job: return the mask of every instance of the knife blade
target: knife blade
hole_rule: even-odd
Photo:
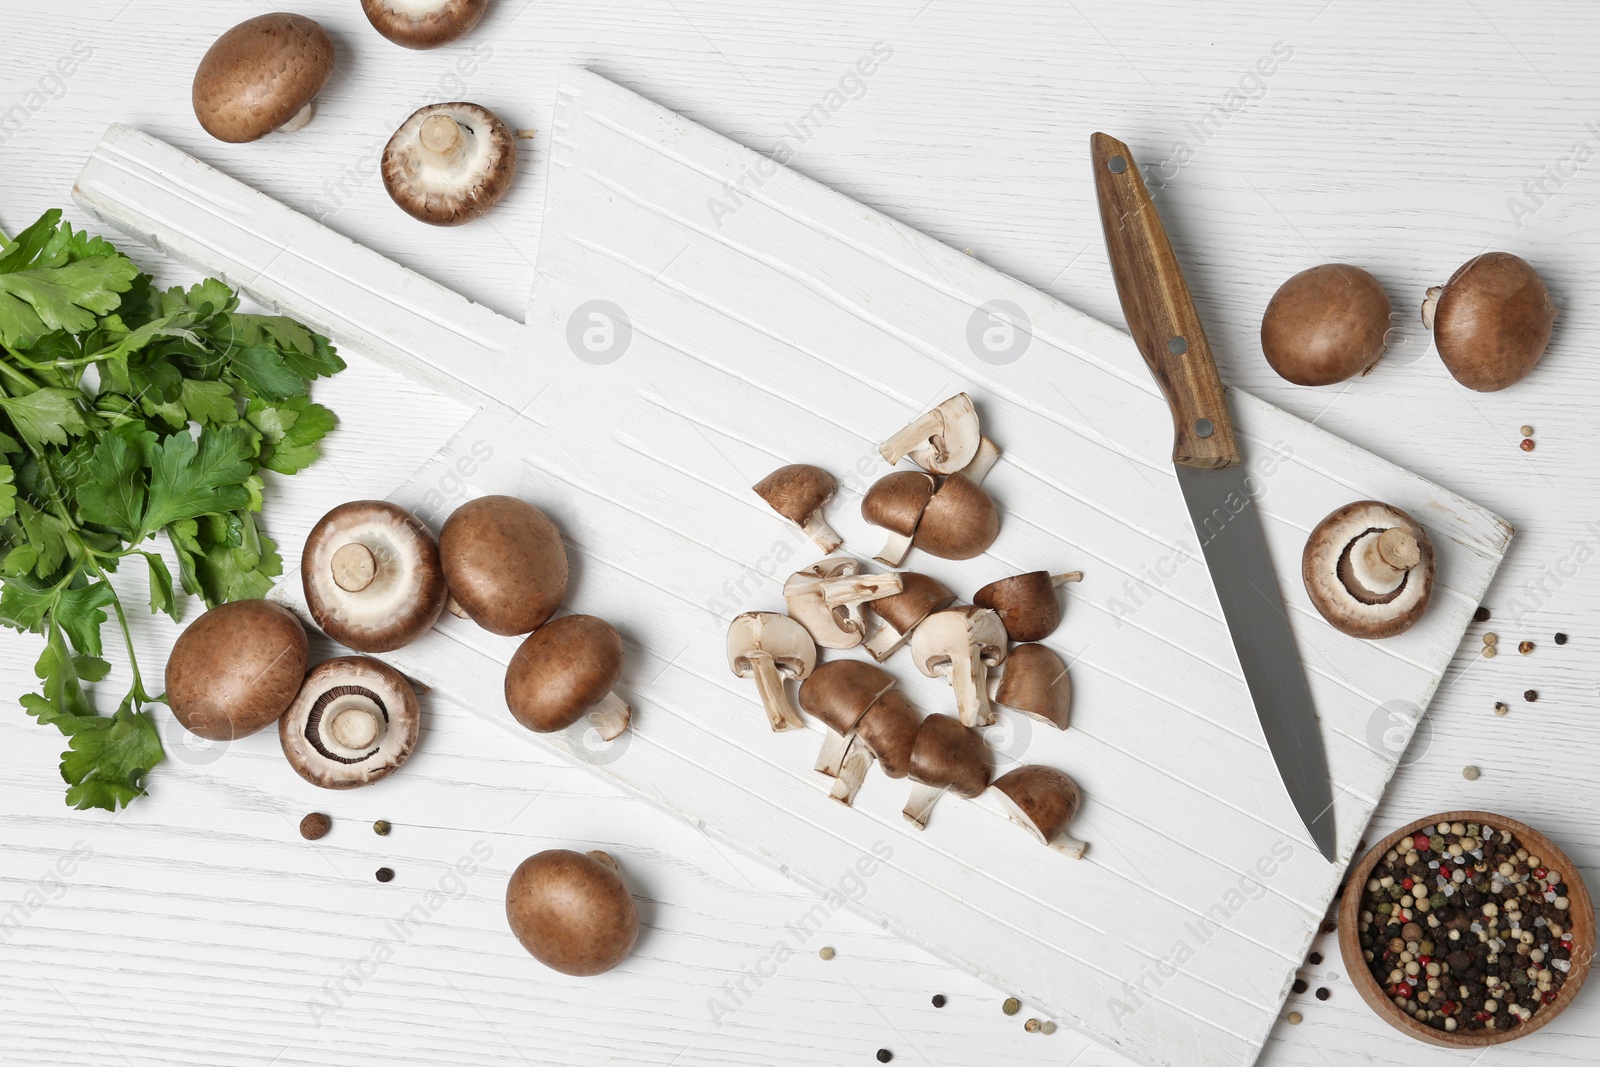
[[[1337,856],[1332,792],[1320,725],[1285,610],[1212,353],[1169,240],[1132,155],[1124,142],[1099,132],[1090,138],[1097,196],[1111,266],[1128,327],[1172,412],[1175,434],[1173,460],[1178,482],[1261,727],[1289,798],[1320,852],[1332,862]]]

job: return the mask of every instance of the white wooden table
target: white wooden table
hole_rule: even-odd
[[[0,73],[0,227],[13,232],[48,206],[65,206],[79,165],[109,121],[142,127],[504,314],[522,317],[537,249],[544,140],[524,149],[524,180],[483,224],[437,232],[400,217],[376,182],[374,157],[398,119],[433,98],[477,99],[517,125],[547,128],[557,71],[582,61],[753,147],[798,146],[791,165],[1108,321],[1119,322],[1084,158],[1088,132],[1103,127],[1127,139],[1146,165],[1227,379],[1494,509],[1519,529],[1489,600],[1495,630],[1508,654],[1488,662],[1464,647],[1374,824],[1383,830],[1426,810],[1467,806],[1503,811],[1541,826],[1593,874],[1597,851],[1593,672],[1598,516],[1589,444],[1600,406],[1589,354],[1598,339],[1580,288],[1600,264],[1593,161],[1577,163],[1576,141],[1600,152],[1588,48],[1600,16],[1580,3],[1524,5],[1518,18],[1466,4],[1448,17],[1349,0],[1239,5],[1228,15],[1188,2],[989,6],[976,0],[785,6],[667,0],[628,4],[500,1],[472,39],[439,53],[406,53],[374,36],[352,2],[302,3],[339,41],[340,69],[303,134],[234,147],[206,139],[188,112],[188,79],[206,41],[259,5],[200,10],[173,0],[85,0],[69,17],[44,5],[13,5],[3,17],[8,59]],[[808,952],[771,969],[772,933],[812,911],[813,895],[578,770],[519,746],[437,693],[428,739],[402,776],[332,802],[287,773],[271,736],[195,751],[173,732],[154,796],[117,818],[65,810],[54,768],[59,739],[15,710],[0,715],[0,914],[22,920],[0,931],[0,1059],[7,1063],[449,1063],[854,1064],[885,1046],[907,1063],[1114,1063],[1120,1059],[1068,1032],[1029,1036],[990,990],[840,911],[806,945],[837,949],[829,963]],[[628,852],[648,931],[627,973],[584,984],[557,978],[509,946],[498,912],[505,873],[528,852],[576,840]],[[1534,377],[1505,394],[1470,395],[1450,382],[1410,312],[1426,287],[1489,246],[1522,253],[1541,269],[1564,310],[1551,353]],[[1400,311],[1391,356],[1365,381],[1318,392],[1286,386],[1262,362],[1254,331],[1273,287],[1295,270],[1326,259],[1362,263],[1387,283]],[[455,425],[427,432],[430,400],[395,378],[363,396],[337,380],[319,394],[346,422],[323,462],[273,499],[271,530],[288,540],[352,484],[416,469]],[[1306,1021],[1278,1027],[1263,1063],[1457,1063],[1393,1035],[1357,1001],[1328,936],[1304,976],[1331,999],[1290,998]],[[1479,1062],[1594,1062],[1600,1015],[1590,995],[1534,1039],[1490,1052]],[[878,40],[893,53],[802,145],[789,131]],[[361,426],[388,417],[420,426],[412,456],[363,454]],[[28,686],[34,641],[0,635],[0,695]],[[338,831],[313,850],[293,824],[314,807],[336,811]],[[160,663],[173,629],[141,628],[143,654]],[[1536,426],[1536,452],[1516,449],[1520,424]],[[397,826],[386,840],[365,827],[381,816]],[[184,277],[130,244],[164,279]],[[401,872],[388,887],[371,880],[380,864]],[[1530,658],[1508,653],[1525,637],[1539,646]],[[446,874],[463,857],[473,876]]]

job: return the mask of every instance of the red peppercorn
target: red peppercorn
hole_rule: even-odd
[[[1543,996],[1543,1001],[1546,1005],[1553,1004],[1559,994],[1554,990],[1548,990]]]
[[[1413,842],[1419,851],[1427,851],[1429,847],[1429,839],[1427,835],[1419,833],[1413,836]]]
[[[1474,1018],[1479,1021],[1484,1021],[1490,1018],[1490,1013],[1481,1010],[1475,1013]]]
[[[1442,1014],[1452,1014],[1458,1009],[1458,1005],[1452,1001],[1446,1001],[1439,1007]]]
[[[1519,447],[1526,452],[1532,452],[1536,446],[1533,438],[1525,438],[1521,440]]]
[[[1544,867],[1538,867],[1533,871],[1535,878],[1542,880],[1546,878],[1548,874],[1548,870]]]
[[[1402,880],[1402,884],[1404,888],[1410,890],[1414,885],[1413,878],[1407,877]]]
[[[1432,960],[1431,956],[1424,954],[1418,956],[1418,961],[1421,966],[1426,967]]]

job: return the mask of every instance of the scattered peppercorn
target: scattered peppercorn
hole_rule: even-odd
[[[1520,427],[1520,433],[1523,438],[1531,438],[1534,434],[1534,428],[1530,425],[1524,425]]]
[[[1530,654],[1534,650],[1535,646],[1533,642],[1525,640],[1519,643],[1518,648],[1519,653],[1526,655]]]
[[[1568,635],[1563,632],[1559,632],[1554,635],[1553,641],[1558,645],[1565,645],[1568,640]]]
[[[1312,965],[1320,965],[1323,961],[1323,957],[1319,952],[1313,951],[1307,956],[1308,962]]]
[[[1321,933],[1326,934],[1333,933],[1337,928],[1337,923],[1333,920],[1329,919],[1322,922],[1320,929]]]
[[[1309,986],[1305,979],[1298,977],[1294,979],[1292,986],[1292,992],[1296,994],[1304,994]]]
[[[1315,992],[1315,997],[1320,1001],[1327,1001],[1331,995],[1331,991],[1326,987],[1319,987]]]
[[[374,833],[380,836],[388,836],[392,828],[390,823],[385,820],[376,820],[373,825]]]
[[[885,1048],[880,1048],[876,1054],[876,1059],[881,1063],[889,1063],[893,1058],[893,1053],[889,1050]]]
[[[1041,1032],[1047,1036],[1056,1032],[1057,1028],[1056,1024],[1052,1021],[1046,1020],[1042,1025]]]
[[[331,820],[327,815],[320,813],[309,813],[301,820],[299,829],[302,837],[308,840],[317,840],[325,836],[331,830]]]
[[[387,883],[393,880],[395,876],[395,872],[390,868],[386,867],[382,867],[377,870],[375,874],[376,880],[381,883]]]
[[[1505,716],[1509,711],[1509,707],[1506,703],[1496,701],[1493,708],[1495,716]]]
[[[835,956],[835,950],[831,947],[825,946],[819,950],[819,956],[822,960],[827,961],[832,960]]]
[[[1012,1016],[1016,1014],[1020,1011],[1020,1001],[1016,998],[1008,998],[1003,1002],[1002,1009],[1003,1013],[1008,1016]]]
[[[947,998],[942,994],[935,994],[932,998],[932,1005],[936,1008],[943,1008],[947,1002]]]
[[[1475,622],[1485,622],[1489,620],[1491,616],[1489,609],[1480,605],[1475,611],[1473,618]]]
[[[1531,438],[1526,438],[1521,441],[1519,447],[1526,452],[1530,452],[1534,450],[1536,446],[1535,441]]]
[[[1532,689],[1524,691],[1523,698],[1526,702],[1534,702],[1538,700],[1539,695],[1537,691]]]
[[[1480,777],[1481,773],[1480,769],[1474,765],[1467,765],[1462,772],[1463,778],[1469,781],[1476,780]]]
[[[1486,632],[1482,637],[1482,644],[1489,646],[1495,646],[1498,642],[1498,635],[1493,632]]]
[[[1481,653],[1484,658],[1494,658],[1497,654],[1497,649],[1495,645],[1487,644],[1482,647]]]
[[[1303,1021],[1303,1017],[1301,1013],[1297,1011],[1290,1011],[1286,1017],[1287,1021],[1292,1025],[1298,1025]]]
[[[1041,1021],[1035,1018],[1030,1018],[1025,1022],[1024,1027],[1025,1031],[1031,1033],[1035,1033],[1039,1032],[1042,1026]]]

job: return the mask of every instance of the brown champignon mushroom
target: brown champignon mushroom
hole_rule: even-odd
[[[1063,833],[1081,807],[1081,792],[1072,777],[1053,768],[1036,765],[1025,765],[1014,769],[993,782],[993,786],[1004,810],[1012,821],[1028,830],[1041,842],[1075,859],[1082,858],[1088,845]]]
[[[175,718],[191,733],[209,740],[226,741],[252,734],[277,720],[293,701],[305,676],[308,654],[307,636],[298,619],[288,609],[264,600],[243,600],[222,604],[204,613],[180,634],[167,661],[165,672],[166,699]]]
[[[1055,652],[1043,645],[1029,643],[1017,645],[1010,650],[994,701],[1001,705],[1063,730],[1068,729],[1071,703],[1071,685],[1067,667]]]
[[[938,474],[952,474],[971,463],[979,448],[981,436],[978,416],[970,397],[964,392],[952,397],[919,416],[880,445],[880,453],[891,466],[908,456],[925,470]]]
[[[488,0],[361,0],[363,10],[374,29],[391,42],[413,49],[431,49],[458,39],[471,31],[480,21],[488,7]]]
[[[603,851],[548,850],[525,859],[511,875],[506,891],[506,913],[510,928],[524,948],[544,965],[569,976],[592,976],[611,970],[628,957],[637,941],[639,922],[636,904],[622,881],[613,858]]]
[[[534,732],[547,733],[561,731],[587,716],[603,739],[610,742],[628,728],[632,709],[613,691],[620,680],[624,650],[620,635],[609,623],[589,615],[570,615],[541,626],[521,644],[508,666],[504,688],[507,705],[518,722]]]
[[[988,785],[992,771],[989,751],[977,731],[964,725],[957,719],[937,713],[924,718],[918,729],[912,750],[909,775],[914,784],[903,812],[905,818],[919,829],[925,828],[933,807],[946,791],[951,791],[964,798],[970,799],[980,795]]]
[[[973,597],[973,604],[994,610],[1001,620],[1010,638],[1015,641],[1039,641],[1052,634],[1060,622],[1061,610],[1055,590],[1063,584],[1082,581],[1082,573],[1077,571],[1052,575],[1046,571],[1034,571],[998,580],[983,587]]]
[[[958,472],[975,484],[981,484],[1001,457],[1002,453],[998,445],[986,436],[982,436],[973,459]]]
[[[407,510],[381,500],[359,500],[340,505],[323,516],[308,535],[301,560],[301,578],[307,606],[316,625],[331,638],[357,651],[372,653],[390,651],[407,645],[429,630],[442,611],[448,595],[437,541],[425,525]]]
[[[1266,360],[1279,375],[1296,385],[1319,386],[1336,383],[1369,371],[1382,356],[1391,322],[1391,307],[1386,291],[1374,276],[1357,266],[1336,263],[1319,265],[1297,273],[1277,289],[1264,314],[1259,335]]]
[[[879,695],[856,725],[829,796],[848,806],[852,804],[872,763],[876,761],[886,776],[892,779],[904,778],[909,774],[914,743],[921,724],[921,716],[898,689],[891,688]]]
[[[567,588],[569,566],[559,530],[538,508],[514,497],[493,495],[480,497],[463,504],[445,521],[439,540],[441,561],[450,590],[466,614],[486,631],[506,636],[526,634],[541,626],[559,609]]]
[[[902,592],[902,582],[898,574],[862,574],[859,561],[849,557],[831,557],[791,575],[785,582],[783,593],[790,615],[804,626],[818,645],[826,648],[841,649],[856,647],[864,641],[866,627],[860,605]]]
[[[727,641],[727,652],[730,669],[738,678],[754,677],[771,729],[775,732],[804,727],[804,721],[784,690],[785,677],[804,682],[816,667],[816,646],[810,635],[801,624],[785,615],[771,612],[747,612],[735,618],[730,626]]]
[[[751,487],[775,512],[801,529],[826,553],[832,553],[842,545],[842,540],[826,521],[824,514],[825,505],[835,494],[838,484],[832,475],[818,467],[807,464],[791,464],[777,469]]]
[[[1429,602],[1435,565],[1433,548],[1425,530],[1406,512],[1387,504],[1371,500],[1354,502],[1332,512],[1313,529],[1303,552],[1302,575],[1311,602],[1328,622],[1348,635],[1364,638],[1386,638],[1406,631],[1421,617]]]
[[[939,558],[961,560],[979,556],[992,545],[999,533],[999,516],[992,500],[984,489],[957,472],[947,477],[924,509],[913,540],[914,546]]]
[[[1510,253],[1492,252],[1478,255],[1459,268],[1444,286],[1429,288],[1422,310],[1424,326],[1433,331],[1436,348],[1450,373],[1460,384],[1477,391],[1488,392],[1501,390],[1524,378],[1538,362],[1548,344],[1558,312],[1540,275],[1525,261]]]
[[[406,761],[416,745],[420,730],[420,713],[414,689],[404,676],[379,660],[358,656],[333,658],[310,670],[293,704],[279,721],[279,738],[286,760],[307,781],[322,788],[343,789],[365,785],[383,778]]]
[[[501,199],[509,187],[516,171],[516,149],[512,133],[494,113],[474,103],[458,101],[427,105],[417,110],[395,131],[384,150],[381,163],[383,182],[392,200],[411,217],[433,225],[460,225],[483,215]]]
[[[233,143],[254,141],[274,131],[294,132],[311,120],[313,100],[325,85],[334,68],[334,43],[316,21],[298,14],[275,12],[248,19],[227,30],[211,45],[196,70],[190,95],[198,123],[214,138]]]
[[[837,660],[819,665],[801,685],[799,691],[800,707],[827,726],[828,732],[815,766],[816,770],[830,777],[836,777],[848,746],[848,741],[862,717],[882,693],[894,686],[895,678],[879,667],[857,660]]]
[[[862,500],[861,513],[866,522],[889,531],[884,548],[873,558],[888,566],[898,566],[910,550],[915,533],[924,511],[935,492],[936,483],[932,476],[923,471],[898,471],[882,477],[870,487]]]
[[[988,695],[987,670],[1004,662],[1007,656],[1006,633],[996,613],[991,610],[969,605],[950,608],[930,614],[914,631],[911,641],[912,655],[918,668],[925,676],[945,678],[952,688],[961,722],[969,726],[988,726],[994,722],[995,714]]]
[[[904,571],[900,573],[902,592],[872,602],[874,611],[883,623],[863,646],[876,661],[883,662],[906,643],[915,629],[929,614],[944,609],[954,602],[955,595],[939,581],[917,572]]]

